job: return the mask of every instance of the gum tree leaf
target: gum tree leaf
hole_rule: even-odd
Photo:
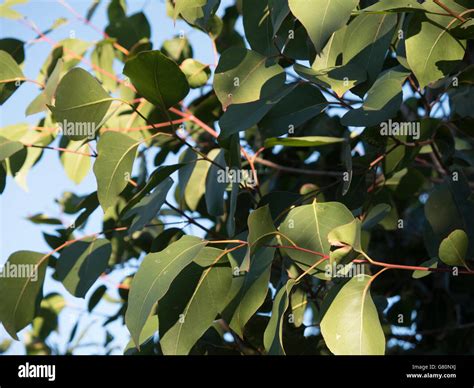
[[[232,281],[232,288],[238,289],[238,291],[230,303],[232,307],[233,313],[229,325],[242,339],[245,326],[252,316],[254,315],[264,302],[269,290],[268,285],[270,280],[271,266],[276,248],[270,248],[266,247],[257,251],[252,259],[249,267],[249,271],[244,274],[244,276],[234,277]]]
[[[212,164],[209,169],[206,180],[206,184],[205,197],[207,209],[210,215],[217,217],[224,214],[224,195],[227,187],[226,174],[226,163],[224,150],[219,150],[213,153],[214,155],[209,154],[208,156],[213,156],[212,160],[225,169],[223,170],[217,166]]]
[[[297,137],[275,138],[270,138],[265,141],[265,147],[268,148],[273,147],[278,145],[290,147],[316,147],[330,144],[339,143],[346,140],[343,138],[339,138],[323,136],[307,136],[305,137]]]
[[[345,25],[349,19],[352,11],[358,4],[360,0],[322,0],[315,2],[311,0],[289,0],[289,7],[292,13],[303,25],[307,31],[310,38],[315,48],[317,53],[321,52],[327,41],[333,33]]]
[[[362,274],[354,277],[342,287],[329,307],[321,322],[321,332],[326,344],[333,354],[338,355],[383,355],[385,352],[385,337],[378,316],[377,310],[370,294],[370,284],[372,277]]]
[[[214,77],[214,89],[218,98],[225,110],[230,104],[241,104],[255,101],[266,98],[275,93],[284,85],[286,79],[286,75],[282,67],[277,64],[273,63],[268,59],[257,52],[238,47],[232,47],[224,52],[221,56]]]
[[[193,236],[183,236],[181,239],[171,244],[164,250],[160,252],[147,254],[144,259],[133,279],[128,301],[128,306],[125,317],[125,321],[128,328],[136,345],[139,346],[139,338],[144,325],[155,304],[165,295],[174,279],[184,268],[190,264],[207,242]]]
[[[0,321],[10,336],[18,341],[17,333],[31,323],[37,310],[38,304],[38,298],[41,294],[47,265],[47,261],[44,254],[30,251],[17,251],[10,256],[2,271],[2,276],[0,276],[0,289],[1,295],[8,296],[3,298],[0,308]],[[17,272],[22,268],[25,269],[22,273]],[[16,274],[12,272],[16,270]]]
[[[133,221],[128,231],[129,235],[142,229],[155,218],[156,215],[164,203],[169,190],[172,188],[173,180],[168,176],[164,181],[159,184],[150,195],[146,196],[142,199],[124,215],[124,218],[133,217]]]
[[[27,116],[41,112],[47,110],[47,106],[51,104],[54,96],[62,74],[64,62],[62,58],[59,58],[50,76],[49,76],[44,89],[43,92],[34,99],[27,108],[25,114]]]
[[[107,131],[100,137],[97,148],[98,156],[94,164],[93,170],[96,177],[98,189],[98,198],[104,212],[118,201],[118,195],[125,189],[131,176],[133,164],[137,150],[138,144],[135,140],[121,133],[113,131]]]
[[[295,283],[296,280],[290,279],[278,292],[275,297],[270,320],[264,332],[264,346],[268,354],[273,355],[284,355],[285,353],[283,346],[283,335],[282,331],[283,327],[283,321],[287,308],[288,310],[290,294]]]
[[[194,8],[201,7],[206,5],[207,0],[178,0],[174,1],[174,19],[176,20],[179,14],[185,10]]]
[[[252,49],[263,55],[268,56],[277,55],[278,51],[273,41],[274,31],[269,5],[269,0],[242,0],[242,13],[245,35]],[[274,22],[278,23],[278,19]]]
[[[75,184],[80,184],[90,171],[91,163],[91,157],[86,154],[90,152],[89,146],[80,141],[69,141],[67,145],[66,149],[83,153],[81,154],[69,152],[63,152],[61,155],[61,162],[68,178],[72,180]]]
[[[342,125],[363,126],[373,126],[378,124],[395,116],[399,110],[402,102],[402,86],[409,74],[410,73],[399,67],[387,71],[380,76],[369,90],[366,98],[361,108],[349,110],[341,120]]]
[[[212,324],[217,315],[225,307],[226,297],[230,287],[232,279],[232,270],[227,266],[213,265],[204,271],[189,301],[176,324],[168,330],[160,341],[162,350],[165,355],[187,355],[193,346]]]
[[[457,229],[450,233],[449,236],[442,240],[439,249],[439,257],[441,261],[448,265],[453,266],[463,266],[467,268],[466,261],[465,263],[469,242],[467,234],[461,229]]]
[[[273,27],[273,34],[276,34],[280,28],[283,22],[290,12],[289,6],[288,4],[288,0],[268,0],[268,6],[270,11],[271,19]]]
[[[8,158],[18,152],[24,148],[24,146],[21,142],[12,140],[10,140],[1,136],[0,137],[0,161],[2,161]]]
[[[219,122],[221,130],[220,137],[224,139],[241,131],[245,131],[255,125],[266,116],[269,111],[273,108],[296,87],[296,83],[291,85],[286,85],[273,95],[272,96],[248,103],[236,104],[230,105],[222,116]]]
[[[438,258],[434,258],[429,260],[425,261],[419,265],[420,267],[437,268],[438,266]],[[428,271],[417,270],[412,272],[412,278],[417,279],[418,279],[422,278],[431,274],[431,273],[432,272]]]
[[[56,269],[58,278],[72,295],[83,299],[88,291],[106,269],[111,255],[112,249],[110,242],[105,239],[101,239],[87,238],[70,245],[63,250],[58,260]]]
[[[414,73],[420,85],[420,88],[423,88],[431,83],[444,77],[451,72],[464,56],[466,45],[465,41],[455,39],[448,31],[447,27],[453,20],[453,16],[431,16],[428,18],[424,15],[420,13],[413,16],[410,21],[405,42],[407,59],[409,66]]]
[[[371,208],[364,220],[361,227],[365,230],[370,230],[386,217],[391,211],[391,205],[383,203],[380,203]]]
[[[350,246],[354,251],[358,252],[362,252],[361,243],[361,223],[359,219],[355,219],[349,223],[339,226],[330,231],[327,238],[331,246],[341,247],[346,246]]]
[[[133,57],[126,62],[123,72],[131,81],[141,95],[150,102],[165,111],[185,98],[189,91],[189,86],[185,75],[174,61],[167,57],[158,50],[142,52]]]
[[[48,105],[56,121],[63,125],[64,134],[71,140],[79,140],[94,137],[96,132],[100,127],[113,99],[108,94],[94,77],[82,68],[74,68],[67,73],[61,80],[56,90],[56,95],[55,106]]]
[[[281,224],[279,230],[284,235],[280,238],[285,245],[289,245],[284,236],[300,247],[328,255],[330,250],[330,244],[327,237],[332,230],[337,227],[351,222],[355,219],[352,214],[342,203],[334,202],[319,203],[315,201],[312,204],[299,206],[291,210]],[[310,265],[321,259],[321,256],[314,254],[285,248],[285,252],[295,261],[303,264]]]
[[[354,18],[348,26],[345,35],[343,50],[343,62],[357,65],[368,73],[368,82],[373,83],[382,69],[389,46],[394,33],[397,22],[397,15],[393,14],[374,15],[372,14],[363,14]],[[358,36],[358,40],[353,38]]]
[[[151,35],[151,29],[147,18],[144,13],[140,12],[129,16],[120,15],[110,20],[110,24],[106,27],[105,31],[111,38],[116,38],[118,43],[129,50],[133,48],[137,43],[143,40],[149,40]]]
[[[193,59],[187,59],[182,62],[180,67],[186,77],[190,87],[193,88],[199,88],[205,85],[209,79],[211,74],[211,71],[208,65],[205,65],[198,61]]]
[[[303,124],[320,113],[327,105],[327,101],[317,87],[307,83],[303,83],[298,85],[279,101],[265,116],[259,123],[259,129],[267,136],[277,136],[290,133],[297,127]]]
[[[15,92],[19,85],[14,81],[10,81],[13,79],[20,79],[24,78],[23,72],[12,56],[8,53],[6,51],[0,50],[0,106]]]

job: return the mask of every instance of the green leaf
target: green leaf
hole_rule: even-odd
[[[221,56],[214,77],[214,90],[225,110],[230,104],[242,104],[267,98],[278,91],[283,85],[286,79],[286,75],[282,67],[256,52],[238,47],[232,47],[224,52]]]
[[[19,83],[10,80],[15,79],[20,79],[24,78],[23,72],[19,66],[11,55],[5,51],[0,50],[0,105],[2,105],[15,91],[18,87]]]
[[[75,184],[80,184],[83,180],[88,174],[90,170],[91,164],[91,157],[87,155],[90,151],[89,147],[81,141],[69,141],[66,147],[68,150],[80,152],[81,154],[70,152],[62,152],[61,157],[61,162],[68,178],[72,180]]]
[[[37,310],[38,304],[38,299],[42,294],[42,289],[47,265],[47,261],[44,254],[30,251],[17,251],[10,256],[4,266],[0,278],[0,293],[5,296],[0,305],[0,321],[10,336],[18,341],[17,333],[31,323]]]
[[[321,332],[326,343],[331,352],[336,355],[383,355],[385,351],[385,337],[378,316],[377,310],[370,294],[369,288],[373,277],[362,274],[354,277],[347,283],[341,289],[329,307],[321,322]]]
[[[214,265],[203,272],[194,292],[176,324],[172,328],[168,330],[160,341],[162,351],[166,355],[187,355],[196,342],[212,324],[217,315],[225,307],[226,295],[228,293],[232,279],[232,271],[228,266]]]
[[[209,170],[212,164],[207,160],[198,160],[195,164],[189,179],[184,187],[182,186],[184,190],[184,199],[190,210],[195,211],[198,207],[199,203],[201,199],[205,193],[206,189],[206,178]],[[211,156],[217,154],[219,150],[216,149],[211,151],[212,152]]]
[[[304,317],[308,302],[306,292],[301,288],[296,288],[290,297],[290,301],[292,318],[292,322],[296,328],[300,327],[303,323]]]
[[[368,7],[364,8],[361,12],[374,12],[374,13],[386,11],[400,12],[400,11],[404,12],[417,11],[426,11],[424,7],[419,3],[415,0],[379,0],[378,2]]]
[[[110,20],[110,24],[106,27],[105,31],[110,37],[115,38],[119,44],[129,50],[131,50],[139,41],[147,41],[151,36],[151,29],[147,18],[144,13],[140,12],[129,16],[122,15]]]
[[[174,3],[174,19],[176,20],[179,14],[185,10],[203,6],[206,5],[207,0],[175,0]]]
[[[169,190],[172,188],[173,180],[168,176],[164,181],[157,185],[153,193],[143,198],[132,208],[125,213],[124,218],[134,217],[129,229],[127,233],[131,234],[142,229],[153,220],[164,203]]]
[[[421,267],[436,268],[438,267],[438,258],[434,258],[429,260],[425,261],[420,264]],[[430,271],[416,270],[412,272],[412,278],[417,279],[419,279],[429,275],[433,272]]]
[[[54,69],[48,78],[44,90],[30,103],[25,112],[26,116],[34,114],[47,110],[47,106],[51,104],[60,80],[61,75],[63,71],[63,67],[64,63],[63,59],[59,58],[56,63]]]
[[[21,142],[17,141],[10,140],[1,136],[0,137],[0,161],[2,161],[8,158],[18,152],[24,148],[24,146]]]
[[[343,62],[354,64],[365,70],[368,75],[368,82],[373,83],[382,69],[389,46],[397,24],[397,15],[393,14],[376,15],[372,14],[363,14],[354,18],[348,26],[345,35],[343,50]]]
[[[322,254],[328,255],[330,250],[330,244],[328,240],[328,234],[336,227],[350,223],[355,219],[352,214],[342,203],[334,202],[319,203],[315,201],[312,204],[299,206],[291,210],[281,224],[279,230],[284,235],[280,238],[285,245],[289,245],[284,236],[299,247],[318,252]],[[295,261],[304,264],[311,265],[321,259],[321,256],[314,254],[286,248],[285,252]]]
[[[277,55],[278,51],[273,41],[274,33],[275,34],[269,7],[269,0],[242,0],[242,16],[245,35],[252,49],[263,55],[268,56]]]
[[[161,50],[162,53],[176,62],[179,63],[183,62],[187,58],[191,58],[193,55],[193,51],[191,47],[187,38],[179,36],[171,39],[165,40],[163,43]]]
[[[174,279],[186,266],[190,264],[207,242],[193,236],[184,236],[179,240],[171,244],[164,250],[160,252],[148,254],[144,259],[132,282],[125,319],[126,324],[136,345],[139,346],[139,338],[144,325],[155,304],[165,295]]]
[[[354,251],[358,252],[362,252],[361,243],[361,223],[359,219],[355,219],[349,223],[339,226],[335,228],[328,233],[328,240],[331,246],[342,247],[346,246],[350,246]]]
[[[410,73],[400,67],[388,70],[382,74],[380,76],[369,90],[366,98],[361,108],[349,110],[341,120],[341,124],[349,126],[374,126],[386,120],[394,117],[399,110],[402,102],[402,86],[409,74]]]
[[[80,68],[74,68],[67,73],[61,80],[56,90],[56,95],[55,106],[47,105],[54,116],[55,120],[61,124],[65,135],[72,140],[81,140],[87,138],[93,138],[100,127],[113,99],[108,94],[102,87],[98,81],[86,71]]]
[[[363,69],[356,65],[348,64],[341,66],[337,66],[321,70],[317,70],[303,66],[299,64],[295,64],[294,67],[295,72],[300,76],[316,84],[333,90],[338,96],[342,96],[350,89],[366,80],[366,73]]]
[[[316,147],[330,144],[339,143],[346,140],[343,138],[339,138],[323,136],[308,136],[304,137],[297,137],[275,138],[270,138],[265,141],[265,148],[273,147],[278,145],[292,147]]]
[[[95,65],[97,69],[101,69],[105,71],[110,74],[114,74],[113,66],[115,57],[115,53],[113,45],[114,41],[110,39],[106,39],[96,44],[95,48],[91,55],[91,63]],[[98,79],[104,86],[107,90],[112,91],[116,89],[117,84],[116,80],[110,77],[105,75],[104,72],[98,71],[96,70],[95,73]]]
[[[273,303],[273,307],[270,320],[264,332],[264,342],[265,350],[271,355],[284,355],[285,353],[283,346],[283,335],[282,330],[285,313],[288,308],[290,294],[295,283],[295,280],[291,279],[277,292]]]
[[[87,238],[70,245],[63,250],[58,260],[56,269],[58,278],[72,295],[83,299],[88,291],[106,269],[111,255],[112,249],[110,242],[105,239]]]
[[[123,73],[128,76],[140,95],[153,104],[161,108],[165,112],[170,107],[176,104],[186,97],[189,91],[189,86],[185,75],[174,61],[165,56],[159,51],[146,51],[138,54],[127,61],[124,68]]]
[[[290,12],[289,6],[288,4],[288,0],[268,0],[268,6],[270,11],[271,19],[273,27],[273,34],[276,34],[280,28],[283,22]]]
[[[210,78],[211,72],[209,65],[205,65],[198,61],[193,59],[187,59],[182,62],[180,67],[186,77],[190,87],[193,88],[199,88],[205,85]]]
[[[19,4],[23,4],[28,2],[28,0],[5,0],[3,4],[0,5],[0,16],[1,18],[14,19],[19,19],[24,18],[22,14],[10,8],[11,6]]]
[[[209,169],[206,180],[206,187],[205,194],[206,206],[209,214],[216,217],[220,216],[224,214],[224,195],[227,187],[226,174],[226,167],[225,152],[221,149],[211,155],[211,153],[208,154],[208,157],[212,156],[212,160],[225,169],[223,170],[217,166],[212,164]]]
[[[259,129],[267,136],[277,136],[294,132],[295,128],[303,124],[320,113],[327,105],[326,101],[319,89],[308,83],[303,83],[298,85],[287,94],[274,106],[271,109],[259,123]]]
[[[379,203],[370,209],[362,224],[362,228],[365,230],[370,230],[386,217],[391,211],[391,205],[383,203]]]
[[[292,13],[303,25],[306,29],[311,40],[317,52],[321,52],[327,41],[333,33],[345,25],[349,19],[352,11],[358,4],[360,0],[320,0],[317,5],[307,0],[289,0],[289,7]]]
[[[96,177],[98,188],[98,198],[104,212],[118,201],[118,195],[124,190],[127,185],[132,173],[132,169],[138,145],[135,140],[121,133],[113,131],[107,131],[100,137],[97,148],[98,156],[94,164],[93,170]]]
[[[251,318],[263,304],[268,293],[271,270],[271,266],[274,258],[275,248],[270,248],[266,247],[257,251],[250,262],[249,270],[242,276],[234,277],[232,281],[232,288],[238,290],[236,294],[230,303],[232,307],[232,317],[228,325],[243,339],[244,327]]]
[[[447,27],[453,20],[453,16],[430,16],[429,20],[425,15],[420,13],[413,16],[408,26],[407,37],[405,41],[407,60],[410,67],[422,88],[448,75],[464,57],[466,42],[455,39],[448,31]]]
[[[221,129],[220,138],[224,139],[241,131],[245,131],[255,125],[261,120],[286,96],[296,87],[296,83],[291,85],[286,85],[273,95],[259,100],[247,103],[230,105],[220,119],[219,124]]]
[[[145,324],[139,339],[139,347],[142,347],[158,330],[158,317],[155,315],[150,315]],[[124,354],[128,354],[135,349],[134,341],[130,340],[126,346],[124,350]]]
[[[450,233],[441,243],[439,249],[439,257],[441,261],[448,265],[453,266],[463,266],[467,268],[466,259],[467,249],[468,251],[469,240],[467,235],[462,229],[457,229]]]

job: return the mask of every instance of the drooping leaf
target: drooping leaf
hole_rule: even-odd
[[[56,270],[58,278],[72,295],[83,299],[88,291],[107,267],[112,250],[110,242],[105,239],[87,238],[70,245],[63,250],[57,264]]]
[[[131,175],[138,144],[135,140],[121,133],[112,131],[108,131],[100,137],[97,148],[98,156],[94,164],[93,170],[97,181],[99,202],[105,211],[116,203],[119,195],[127,185]]]
[[[164,250],[160,252],[148,254],[144,259],[132,282],[125,319],[126,324],[136,345],[139,346],[139,338],[144,325],[155,304],[165,295],[174,279],[186,266],[190,264],[198,253],[206,244],[207,242],[193,236],[183,236],[180,240],[170,245]]]
[[[153,220],[158,212],[160,210],[166,199],[168,192],[171,188],[173,181],[170,177],[168,177],[158,185],[150,195],[146,196],[142,199],[123,216],[126,218],[133,217],[132,223],[128,231],[129,235],[135,232],[140,230]]]
[[[8,158],[23,149],[24,147],[22,143],[18,141],[14,141],[0,136],[0,161],[2,161]]]
[[[285,317],[285,313],[288,308],[290,295],[296,280],[290,279],[278,292],[275,297],[270,320],[264,333],[264,342],[265,350],[271,355],[284,355],[285,351],[283,347],[283,320]]]
[[[160,341],[162,350],[165,355],[187,355],[195,343],[211,325],[218,314],[223,308],[226,300],[225,296],[229,289],[232,278],[232,272],[229,267],[215,264],[204,271],[198,283],[194,292],[176,324],[168,330]]]
[[[385,337],[378,316],[377,310],[370,294],[370,286],[372,277],[362,274],[354,277],[342,287],[329,307],[321,322],[321,332],[328,348],[336,355],[383,355],[385,352]]]
[[[205,197],[207,209],[210,215],[216,216],[220,216],[224,214],[224,194],[227,188],[226,173],[226,167],[225,152],[221,150],[216,153],[210,154],[209,152],[208,157],[212,157],[212,160],[218,165],[212,164],[209,169],[206,180],[206,184]],[[223,170],[218,166],[221,166],[225,169]]]
[[[91,158],[88,154],[90,150],[87,144],[83,144],[83,142],[79,141],[69,141],[66,148],[67,149],[75,152],[63,152],[61,155],[61,162],[68,177],[70,179],[77,184],[81,183],[88,174],[90,170],[91,164]]]
[[[0,321],[3,325],[5,329],[12,338],[18,340],[17,333],[31,323],[35,315],[38,305],[38,299],[41,295],[47,264],[47,260],[45,260],[45,255],[37,252],[27,251],[19,251],[12,254],[4,266],[0,278],[0,293],[5,296],[0,305]]]

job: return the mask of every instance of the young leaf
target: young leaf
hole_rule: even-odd
[[[325,314],[321,322],[321,332],[328,348],[336,355],[383,355],[385,351],[385,337],[378,316],[377,310],[370,294],[369,288],[372,277],[364,274],[354,277],[347,283],[341,289]]]
[[[125,319],[126,324],[136,345],[139,346],[139,338],[143,327],[154,305],[165,295],[174,279],[186,266],[190,264],[201,249],[205,246],[207,242],[193,236],[184,236],[179,240],[171,244],[164,250],[160,252],[148,254],[144,259],[132,282]]]
[[[70,245],[63,250],[58,260],[56,269],[58,278],[72,295],[83,299],[88,291],[107,267],[112,250],[110,242],[105,239],[87,238]]]
[[[98,198],[104,212],[116,203],[119,195],[127,185],[131,175],[138,144],[135,140],[123,134],[113,131],[107,131],[100,137],[97,148],[98,156],[94,164],[93,170],[96,177],[98,188]]]
[[[11,254],[3,269],[0,278],[0,293],[4,296],[0,308],[0,321],[10,336],[18,341],[17,333],[31,323],[35,315],[38,304],[38,299],[41,295],[47,265],[47,261],[44,254],[30,251],[19,251]]]

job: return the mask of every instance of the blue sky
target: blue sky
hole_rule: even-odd
[[[13,179],[9,178],[6,189],[0,197],[0,264],[4,263],[10,254],[19,250],[31,250],[41,252],[51,251],[42,236],[42,230],[52,232],[54,228],[35,225],[26,219],[30,214],[43,213],[64,220],[65,224],[73,220],[61,213],[54,200],[61,197],[62,193],[70,191],[80,194],[88,194],[96,189],[95,177],[91,172],[79,186],[68,179],[63,170],[57,152],[46,150],[41,160],[31,171],[27,178],[28,186],[27,192],[18,186]],[[160,48],[163,41],[179,34],[182,29],[193,46],[195,58],[207,64],[214,61],[210,40],[206,35],[196,30],[192,30],[183,22],[174,23],[166,14],[164,1],[150,0],[128,0],[129,14],[144,10],[152,26],[152,40],[155,49]],[[34,0],[25,5],[14,6],[15,8],[33,22],[43,31],[47,29],[59,18],[66,17],[69,21],[48,35],[52,40],[59,41],[69,37],[72,30],[77,39],[92,42],[101,40],[101,35],[78,20],[57,1]],[[35,126],[43,114],[26,117],[24,113],[26,108],[39,92],[38,86],[26,82],[0,109],[0,123],[1,127],[22,122],[27,122]],[[47,42],[34,42],[26,45],[26,58],[23,70],[27,78],[36,79],[40,68],[52,48]],[[60,342],[64,342],[77,318],[86,307],[86,301],[68,296],[67,301],[70,306],[61,315],[59,335],[52,337]],[[0,23],[0,38],[13,37],[30,43],[37,35],[26,26],[17,21],[2,19]],[[81,329],[92,323],[88,340],[103,341],[104,331],[100,328],[103,318],[99,315],[114,313],[118,307],[101,303],[97,308],[98,316],[83,317]],[[91,22],[102,29],[107,25],[106,7],[109,2],[103,0]],[[120,335],[115,344],[119,353],[128,340],[128,334],[120,324],[113,324],[110,331]],[[82,15],[85,15],[92,0],[71,0],[67,2]],[[45,294],[55,291],[68,295],[61,284],[48,278],[45,287]],[[100,230],[101,213],[97,211],[84,233],[92,233]],[[8,352],[17,354],[22,352],[23,347],[16,343]],[[85,347],[77,353],[89,353],[98,350],[92,347]],[[0,342],[8,336],[0,327]],[[224,0],[221,7],[221,12],[231,1]],[[114,279],[118,281],[125,274],[121,272]],[[119,65],[116,72],[122,72]],[[80,65],[90,70],[87,66]]]

